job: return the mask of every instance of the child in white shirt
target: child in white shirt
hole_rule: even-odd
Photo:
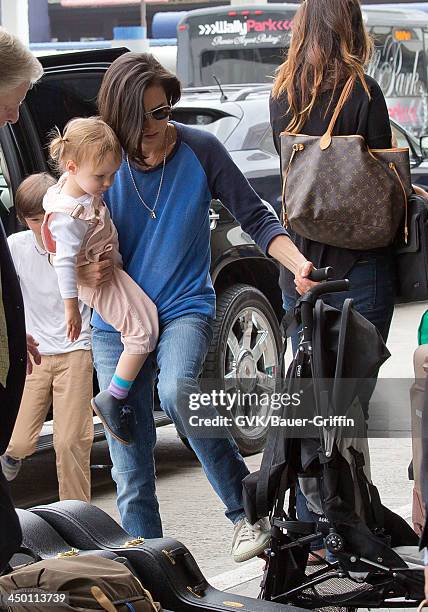
[[[23,459],[35,452],[39,435],[51,405],[53,406],[53,441],[56,457],[60,499],[77,499],[90,502],[90,454],[93,438],[93,419],[90,401],[93,394],[93,374],[90,329],[90,309],[80,302],[78,306],[82,321],[81,332],[73,343],[67,338],[63,304],[58,285],[57,276],[42,242],[41,228],[44,217],[42,202],[47,189],[56,183],[55,179],[47,173],[28,176],[18,188],[15,199],[15,206],[18,217],[29,229],[9,236],[8,243],[19,279],[23,297],[27,331],[38,339],[41,364],[27,377],[19,411],[10,442],[5,454],[1,458],[1,466],[7,480],[13,480],[18,473]]]
[[[104,321],[120,331],[124,349],[117,365],[115,373],[107,390],[99,393],[92,401],[92,407],[111,435],[124,444],[128,444],[132,441],[129,418],[129,408],[124,405],[131,386],[149,353],[155,348],[158,337],[157,309],[151,300],[123,270],[121,257],[119,252],[117,232],[110,218],[109,212],[102,198],[103,192],[113,184],[114,176],[121,163],[122,153],[120,144],[112,129],[98,117],[72,119],[67,125],[63,133],[53,137],[50,143],[50,156],[63,174],[56,185],[47,190],[44,200],[45,218],[42,228],[42,237],[49,252],[55,255],[53,263],[58,276],[59,287],[64,303],[68,338],[73,341],[77,338],[80,332],[81,319],[78,307],[78,298],[98,312]],[[99,260],[108,253],[115,265],[111,282],[95,288],[77,285],[77,267]]]

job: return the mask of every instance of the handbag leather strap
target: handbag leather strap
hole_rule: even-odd
[[[321,150],[325,150],[330,146],[332,137],[333,130],[339,115],[352,91],[355,82],[355,78],[351,76],[346,82],[340,96],[333,114],[326,131],[320,139],[320,146]],[[288,175],[294,157],[297,151],[300,151],[304,149],[304,145],[301,143],[295,143],[286,169],[283,175],[282,192],[282,222],[284,227],[288,228],[288,220],[286,212],[285,199],[285,193]]]
[[[320,146],[321,150],[324,150],[330,146],[332,138],[332,134],[337,120],[339,115],[352,91],[356,79],[352,76],[347,80],[340,96],[333,114],[326,131],[320,140]]]

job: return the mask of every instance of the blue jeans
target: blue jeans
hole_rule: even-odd
[[[352,268],[346,277],[350,280],[350,291],[336,294],[327,294],[323,298],[325,302],[334,307],[341,309],[346,298],[353,298],[353,305],[355,309],[376,326],[385,341],[387,340],[394,307],[394,270],[392,258],[383,255],[379,256],[363,256]],[[304,495],[299,488],[296,492],[296,509],[298,518],[303,521],[317,521],[317,516],[308,509]],[[296,300],[295,296],[283,295],[283,305],[285,311],[293,308]],[[374,389],[375,383],[375,378],[373,384],[373,389],[367,389],[366,398],[360,398],[363,409],[368,417],[368,404],[371,393]],[[297,349],[300,336],[296,333],[291,339],[294,354]],[[316,550],[323,547],[322,538],[311,543],[311,550]]]
[[[181,317],[168,323],[162,327],[156,351],[149,356],[132,387],[127,402],[133,409],[136,423],[132,425],[133,443],[127,446],[120,443],[106,433],[113,466],[112,475],[117,487],[117,503],[124,529],[132,535],[150,538],[162,537],[162,527],[155,487],[155,470],[153,453],[156,441],[156,430],[153,417],[153,390],[157,372],[159,367],[158,390],[161,406],[178,428],[182,430],[181,419],[177,405],[177,380],[186,380],[186,390],[195,393],[201,393],[198,381],[212,337],[212,320],[203,315],[194,314]],[[218,439],[189,437],[189,442],[200,462],[211,485],[226,507],[226,515],[234,524],[244,516],[242,497],[242,480],[249,472],[231,435],[225,430]],[[93,332],[93,353],[100,389],[104,390],[108,387],[123,348],[119,333],[103,331],[95,328]],[[213,416],[217,414],[212,406],[204,409],[204,416]]]

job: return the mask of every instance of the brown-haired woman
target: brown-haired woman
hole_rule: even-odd
[[[215,295],[209,272],[210,262],[210,236],[209,209],[212,198],[220,199],[262,249],[294,270],[300,291],[304,291],[312,284],[305,278],[312,266],[301,255],[275,217],[268,210],[232,161],[222,144],[210,133],[170,121],[172,107],[180,98],[180,82],[150,55],[126,53],[112,63],[104,78],[98,100],[101,117],[114,129],[124,150],[124,158],[113,185],[106,193],[105,198],[118,231],[124,270],[146,291],[158,308],[160,327],[159,341],[153,359],[149,358],[135,381],[128,399],[136,418],[132,430],[134,442],[125,448],[108,435],[113,467],[112,474],[117,484],[119,509],[125,530],[136,536],[161,537],[162,530],[155,490],[153,451],[156,436],[153,420],[153,388],[157,364],[159,368],[158,391],[162,407],[188,439],[200,461],[212,486],[226,506],[226,515],[235,525],[232,550],[235,561],[243,561],[261,553],[269,538],[269,525],[264,519],[251,526],[246,520],[243,508],[241,481],[248,471],[235,443],[225,429],[216,429],[216,437],[201,437],[199,427],[189,430],[189,392],[197,399],[201,395],[198,381],[212,336],[212,322],[215,315]],[[101,389],[108,385],[120,352],[120,337],[95,315],[93,341],[94,360]],[[218,414],[212,406],[202,407],[191,415],[213,417]]]
[[[335,126],[334,135],[362,135],[370,148],[391,148],[391,132],[387,108],[381,89],[374,79],[363,72],[372,54],[372,42],[364,26],[359,0],[304,0],[295,15],[290,47],[286,60],[278,69],[270,100],[270,115],[276,149],[280,154],[280,135],[282,131],[320,136],[325,133],[342,90],[349,77],[353,77],[354,85]],[[376,326],[386,341],[393,312],[394,290],[393,262],[389,247],[370,251],[352,250],[335,247],[306,239],[290,231],[295,244],[316,267],[332,266],[336,277],[351,279],[350,293],[330,295],[327,303],[340,308],[345,298],[354,298],[354,307]],[[297,297],[292,276],[282,267],[280,280],[285,311],[291,309]],[[304,496],[298,495],[301,517],[306,508]],[[367,413],[370,390],[367,390],[363,408]]]

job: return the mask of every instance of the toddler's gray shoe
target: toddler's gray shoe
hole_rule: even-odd
[[[128,406],[124,406],[123,400],[118,400],[106,390],[99,393],[91,400],[92,407],[95,413],[100,419],[104,426],[113,437],[123,444],[128,445],[133,441],[129,427],[130,410]]]

